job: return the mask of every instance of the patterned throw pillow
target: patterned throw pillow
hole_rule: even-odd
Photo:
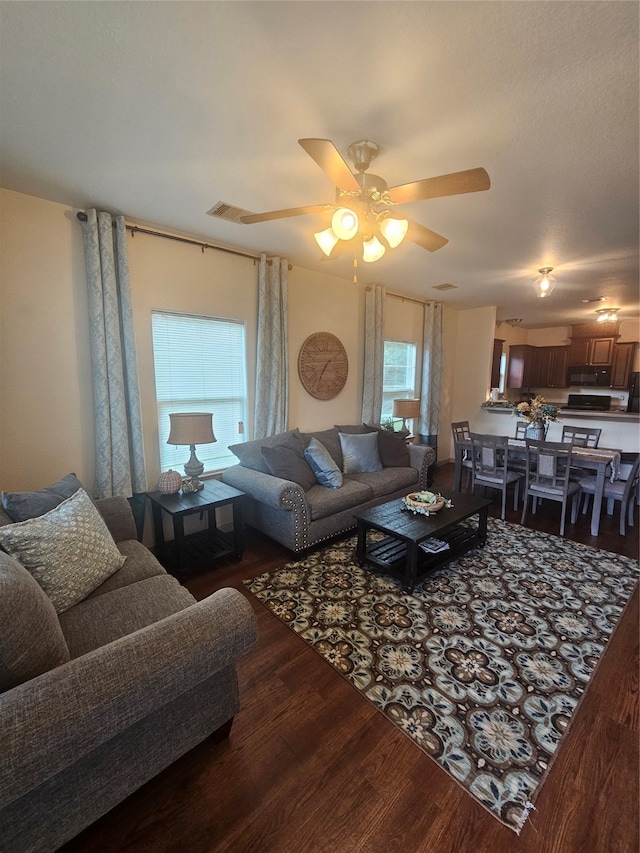
[[[85,491],[81,489],[42,517],[0,527],[0,547],[20,562],[33,576],[51,600],[57,612],[63,612],[85,598],[105,580],[124,565],[125,558],[118,549],[97,509]]]

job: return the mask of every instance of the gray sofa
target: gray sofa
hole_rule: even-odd
[[[230,448],[239,459],[240,464],[229,467],[222,475],[223,481],[247,493],[244,509],[246,522],[294,552],[299,552],[356,526],[354,512],[426,488],[430,481],[430,469],[435,461],[435,452],[430,446],[411,444],[406,446],[403,437],[363,424],[341,426],[310,433],[302,433],[296,428],[275,436],[235,445]],[[322,444],[342,472],[347,468],[342,451],[344,441],[339,435],[376,434],[381,465],[379,470],[343,474],[341,487],[331,488],[300,476],[297,481],[286,476],[276,476],[270,464],[269,449],[284,445],[295,451],[297,445],[304,453],[313,438]]]
[[[133,516],[125,497],[95,501],[121,554],[127,555],[123,565],[83,600],[59,614],[32,575],[15,558],[0,550],[0,851],[54,851],[209,735],[225,737],[240,706],[235,662],[256,644],[256,620],[249,602],[235,589],[222,589],[199,602],[167,572],[137,539]],[[0,526],[13,520],[0,510]]]

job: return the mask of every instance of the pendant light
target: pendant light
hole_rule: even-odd
[[[540,276],[535,280],[534,285],[536,291],[536,295],[540,298],[546,297],[552,292],[556,285],[556,279],[550,275],[554,267],[545,267],[538,270]]]

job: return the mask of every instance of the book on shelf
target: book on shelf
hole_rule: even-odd
[[[445,541],[435,538],[429,538],[418,545],[424,551],[431,554],[440,552],[449,549],[449,543]]]

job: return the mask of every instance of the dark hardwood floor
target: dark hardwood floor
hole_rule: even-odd
[[[227,742],[201,744],[64,847],[65,853],[132,851],[278,853],[524,853],[637,853],[638,841],[638,592],[636,588],[535,805],[519,837],[494,819],[300,639],[249,595],[258,619],[259,645],[239,665],[242,705]],[[225,561],[209,571],[200,566],[185,584],[199,599],[225,585],[244,590],[241,581],[291,560],[293,555],[275,543],[249,531],[247,549],[241,562]],[[567,524],[567,537],[606,550],[638,558],[638,508],[634,525],[623,539],[618,532],[618,515],[603,516],[597,540],[589,535],[589,516],[580,516],[576,525]],[[530,516],[527,526],[555,534],[559,532],[559,504],[549,504]],[[453,465],[439,468],[433,488],[445,490],[452,486]],[[519,522],[519,513],[509,511],[508,520]],[[500,516],[495,501],[490,514]]]

